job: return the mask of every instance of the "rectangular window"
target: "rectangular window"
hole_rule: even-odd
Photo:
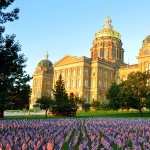
[[[102,49],[100,49],[100,57],[103,58],[104,56],[104,50]]]
[[[76,74],[76,70],[74,68],[74,77]]]
[[[80,87],[80,82],[82,81],[78,80],[78,87]]]
[[[85,87],[88,87],[88,80],[85,80]]]

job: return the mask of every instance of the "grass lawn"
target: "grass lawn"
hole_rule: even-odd
[[[77,113],[77,117],[105,117],[120,118],[125,118],[136,117],[134,118],[139,117],[150,117],[150,112],[143,112],[142,114],[138,112],[126,112],[110,111],[99,110],[97,111],[92,111],[84,112],[86,111],[79,112]]]
[[[86,118],[90,117],[94,118],[98,117],[109,118],[140,118],[138,117],[145,118],[150,118],[150,112],[143,112],[142,116],[139,112],[126,112],[110,111],[99,110],[97,111],[90,111],[84,112],[86,111],[77,112],[77,116],[73,118]],[[6,116],[5,119],[46,119],[45,116],[46,115],[41,115],[37,114],[39,115],[26,115],[10,116]],[[65,118],[67,117],[57,116],[48,116],[48,119],[61,118]]]

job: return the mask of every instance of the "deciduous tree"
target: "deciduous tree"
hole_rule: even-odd
[[[121,103],[120,94],[121,90],[120,85],[119,85],[114,82],[114,84],[113,82],[111,86],[108,90],[106,96],[109,101],[109,107],[112,109],[116,110],[120,108],[121,107]]]
[[[44,96],[40,98],[35,102],[40,106],[41,109],[45,110],[45,115],[47,119],[47,114],[49,109],[51,108],[51,110],[54,104],[54,102],[50,97],[46,97]]]

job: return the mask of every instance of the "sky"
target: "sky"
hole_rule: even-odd
[[[149,8],[150,4],[150,0],[15,0],[15,2],[10,6],[9,10],[16,8],[20,8],[19,19],[12,23],[6,23],[6,30],[5,34],[9,34],[16,33],[16,40],[20,43],[22,47],[22,51],[27,59],[26,65],[26,69],[29,74],[32,75],[38,62],[43,59],[47,51],[49,54],[49,59],[54,63],[66,55],[85,56],[90,57],[90,48],[92,47],[92,43],[94,39],[95,32],[96,32],[102,29],[105,17],[110,16],[112,19],[112,24],[115,30],[116,30],[121,34],[121,38],[125,52],[125,62],[132,64],[137,62],[136,58],[138,55],[139,49],[141,48],[143,39],[150,34],[150,10]]]

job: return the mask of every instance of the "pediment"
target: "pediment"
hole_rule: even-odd
[[[66,65],[76,63],[82,61],[82,58],[81,57],[66,55],[68,56],[65,56],[54,64],[55,67],[58,66]]]

